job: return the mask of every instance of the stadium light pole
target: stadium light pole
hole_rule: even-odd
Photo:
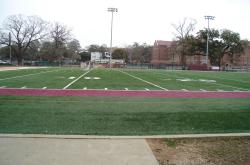
[[[10,64],[12,64],[12,53],[11,50],[12,52],[11,47],[11,41],[12,43],[11,38],[11,33],[9,31],[9,52]]]
[[[112,13],[111,20],[111,33],[110,48],[110,55],[109,62],[110,66],[109,67],[111,68],[112,52],[112,41],[113,33],[112,35],[113,27],[113,14],[114,12],[118,12],[118,9],[116,8],[108,8],[108,12],[111,12]]]
[[[209,51],[208,53],[209,45],[209,22],[210,20],[214,20],[215,16],[204,16],[206,20],[207,19],[208,20],[208,24],[207,33],[207,39],[206,52],[206,63],[208,66],[208,57]]]

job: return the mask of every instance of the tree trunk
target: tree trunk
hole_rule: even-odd
[[[16,54],[18,65],[18,66],[22,66],[23,65],[23,61],[22,50],[19,48]]]

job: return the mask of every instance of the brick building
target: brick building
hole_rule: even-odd
[[[174,41],[168,41],[156,40],[153,47],[151,64],[156,65],[181,65],[181,56],[177,53],[176,52],[176,42]],[[229,57],[230,56],[225,55],[222,60],[222,66],[228,66],[232,67],[236,66],[241,67],[249,67],[250,65],[250,43],[245,50],[245,52],[236,58],[235,59],[233,63],[231,61]],[[205,64],[205,61],[206,57],[204,56],[199,55],[196,55],[192,56],[185,56],[185,61],[186,65],[198,65]],[[208,58],[208,62],[209,64],[209,60]]]

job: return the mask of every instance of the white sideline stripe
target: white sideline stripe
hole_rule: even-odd
[[[144,82],[154,86],[158,88],[162,89],[166,91],[168,91],[168,89],[162,87],[153,83],[142,79],[138,77],[132,75],[126,72],[118,70],[118,71],[123,73],[129,75],[129,76]]]
[[[85,90],[88,88],[86,87],[82,88]]]
[[[92,69],[88,71],[83,74],[73,81],[71,82],[62,89],[66,89],[74,83],[84,76],[89,73]]]
[[[149,91],[148,87],[147,89],[146,87],[145,90]]]
[[[186,89],[181,89],[184,91],[189,91]]]
[[[128,88],[125,88],[125,90],[128,90]]]
[[[222,92],[225,90],[217,89],[217,91]]]
[[[43,87],[42,89],[47,89],[47,87]]]
[[[104,88],[104,90],[108,90],[108,88]]]
[[[6,86],[1,86],[0,88],[6,88]]]
[[[200,91],[202,91],[206,92],[208,90],[200,89]]]
[[[218,83],[214,83],[214,84],[228,87],[237,89],[241,90],[248,91],[249,89],[242,88],[229,85],[222,84]]]
[[[21,89],[25,89],[26,87],[27,86],[23,86],[22,88],[21,86]]]
[[[1,79],[0,78],[0,82],[1,80],[5,80],[17,78],[29,76],[41,74],[45,73],[59,71],[57,70],[52,70],[54,71],[49,71],[41,72],[33,74],[29,74],[25,75],[12,77]]]

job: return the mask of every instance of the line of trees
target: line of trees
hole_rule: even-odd
[[[41,59],[51,61],[60,61],[64,58],[80,59],[79,53],[81,49],[79,41],[73,38],[72,37],[71,30],[66,26],[57,22],[51,23],[45,21],[37,16],[12,15],[7,18],[3,23],[0,33],[0,44],[6,46],[1,49],[5,53],[7,48],[11,46],[14,56],[18,63],[18,65],[22,65],[25,58],[27,59],[36,60]]]
[[[22,65],[24,59],[33,60],[40,60],[61,62],[66,58],[70,59],[73,61],[86,61],[90,60],[90,52],[103,52],[101,53],[109,52],[107,45],[97,45],[93,44],[86,47],[86,51],[83,51],[78,40],[72,37],[71,30],[66,26],[58,22],[50,23],[37,16],[11,15],[3,23],[0,29],[0,45],[3,45],[0,49],[0,54],[7,56],[9,47],[11,46],[14,58],[18,61],[18,65]],[[241,40],[240,36],[238,33],[228,30],[204,29],[193,35],[195,29],[196,21],[192,19],[185,18],[177,24],[173,24],[175,37],[176,38],[171,50],[180,56],[180,61],[182,65],[186,65],[186,57],[189,56],[198,55],[205,56],[206,52],[207,31],[209,34],[209,59],[211,64],[214,65],[221,66],[222,58],[226,55],[230,56],[231,62],[237,61],[238,58],[242,53],[248,42],[247,40]],[[123,59],[128,63],[138,64],[145,63],[150,63],[152,54],[153,46],[147,44],[143,44],[135,43],[124,48],[119,48],[113,49],[112,55],[114,59]],[[11,41],[9,33],[11,34]]]
[[[190,56],[197,55],[206,56],[206,52],[207,32],[209,35],[209,48],[208,57],[210,61],[211,65],[213,65],[221,67],[222,63],[222,60],[225,55],[229,55],[231,63],[237,62],[240,56],[244,51],[245,47],[247,46],[248,42],[247,40],[243,40],[240,38],[240,34],[226,29],[219,30],[213,29],[208,29],[200,30],[195,34],[192,33],[195,28],[196,21],[192,19],[184,18],[184,20],[178,24],[172,24],[175,30],[176,42],[175,48],[176,52],[180,55],[181,59],[181,64],[186,66],[186,56]]]

